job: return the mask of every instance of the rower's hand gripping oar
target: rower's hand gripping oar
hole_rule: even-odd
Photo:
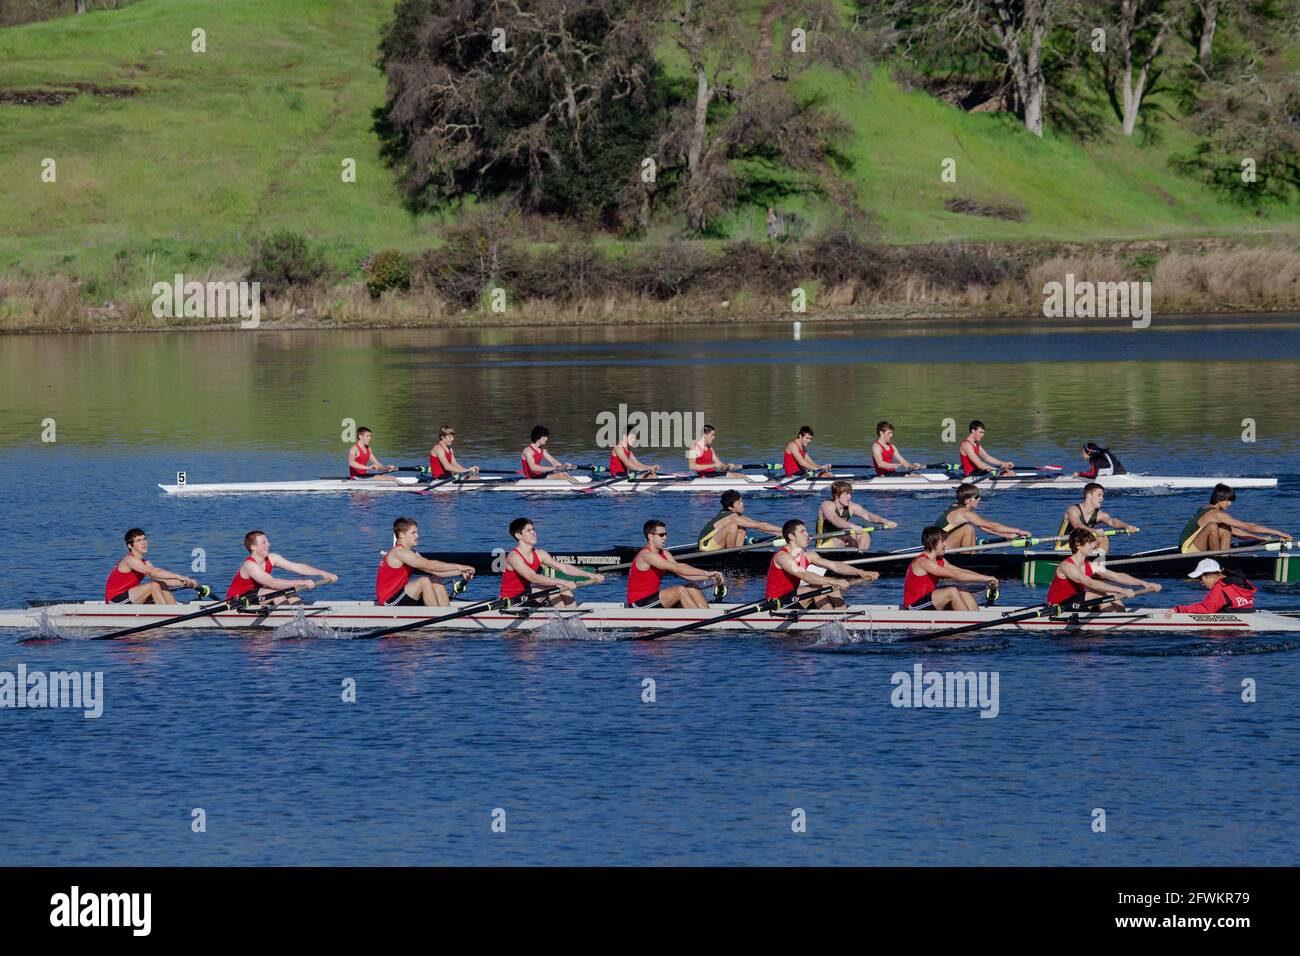
[[[93,636],[91,640],[112,640],[138,633],[202,618],[227,611],[243,611],[253,606],[274,598],[295,593],[297,588],[289,587],[259,596],[253,593],[246,594],[236,598],[228,599],[198,611],[100,635]]]
[[[771,598],[745,605],[718,616],[636,636],[631,639],[646,641],[655,640],[672,635],[713,625],[757,613],[778,610],[790,603],[794,604],[810,598],[826,594],[836,589],[829,585],[802,593],[796,593],[783,598]]]

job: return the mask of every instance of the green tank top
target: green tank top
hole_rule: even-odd
[[[816,534],[820,536],[828,531],[837,530],[841,529],[831,529],[826,526],[824,515],[819,507],[818,513]],[[843,520],[848,521],[851,516],[851,511],[847,508],[836,509],[837,516]]]
[[[1063,516],[1060,526],[1057,532],[1057,537],[1067,536],[1070,528],[1067,508],[1066,516]],[[1090,528],[1095,528],[1100,508],[1093,512],[1092,518],[1084,518],[1084,524]],[[1055,545],[1055,550],[1068,550],[1068,541],[1058,541]],[[1083,514],[1081,505],[1079,514]]]
[[[697,545],[700,550],[707,550],[717,532],[717,524],[721,519],[733,513],[731,511],[724,509],[706,523],[701,531],[697,541]]]
[[[1196,512],[1189,522],[1185,525],[1180,535],[1179,542],[1180,551],[1187,551],[1192,539],[1196,537],[1203,528],[1199,523],[1202,516],[1213,509],[1208,506],[1202,506]]]

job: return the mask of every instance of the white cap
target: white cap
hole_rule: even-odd
[[[1194,579],[1198,579],[1204,575],[1210,573],[1222,573],[1222,569],[1220,565],[1216,560],[1210,559],[1202,559],[1188,577]]]

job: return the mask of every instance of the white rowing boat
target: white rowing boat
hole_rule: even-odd
[[[573,494],[599,484],[599,492],[685,492],[717,494],[732,489],[749,492],[778,491],[799,493],[824,492],[835,479],[849,480],[856,491],[921,492],[949,492],[962,482],[938,473],[914,473],[909,475],[865,477],[846,474],[792,481],[748,475],[689,478],[663,477],[609,482],[609,478],[577,476],[575,482],[559,479],[514,479],[507,476],[485,476],[459,481],[432,481],[412,475],[397,476],[390,480],[360,479],[329,479],[198,484],[194,483],[158,484],[169,495],[275,493],[344,493],[421,492],[454,494],[473,492],[550,493]],[[1235,488],[1276,488],[1277,478],[1160,476],[1132,474],[1086,479],[1065,475],[1032,474],[982,478],[977,482],[980,487],[996,491],[1019,489],[1050,490],[1078,490],[1094,479],[1110,491],[1154,489],[1177,490],[1210,489],[1220,482]]]
[[[750,632],[815,630],[834,622],[853,632],[940,629],[993,621],[992,628],[1032,633],[1058,633],[1078,630],[1102,632],[1117,631],[1223,633],[1300,631],[1300,616],[1260,610],[1246,613],[1184,614],[1167,609],[1135,609],[1123,612],[1085,612],[1010,622],[1002,620],[1024,608],[982,608],[975,611],[905,611],[890,605],[853,605],[840,610],[762,612],[711,626],[710,630]],[[706,609],[632,609],[616,603],[587,603],[568,609],[489,611],[440,624],[436,618],[469,607],[473,602],[454,602],[450,608],[385,607],[369,602],[336,601],[225,612],[176,625],[183,629],[279,628],[292,623],[328,626],[332,629],[376,629],[433,617],[427,628],[474,631],[528,631],[560,619],[592,630],[633,632],[673,627],[707,620],[744,605],[715,605]],[[119,629],[156,622],[204,609],[203,603],[162,606],[86,602],[42,605],[0,612],[0,627],[29,629],[66,628]]]

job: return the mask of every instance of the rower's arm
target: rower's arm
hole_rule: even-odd
[[[436,446],[434,452],[436,456],[445,469],[449,472],[456,474],[463,474],[473,471],[473,469],[465,467],[455,461],[454,454],[448,455],[445,449],[440,446]]]
[[[658,466],[648,466],[641,462],[634,453],[629,450],[625,456],[616,449],[616,452],[629,472],[634,471],[651,472],[656,471]]]
[[[776,564],[789,575],[807,584],[817,587],[828,585],[835,587],[842,587],[849,583],[841,579],[829,579],[815,572],[795,566],[789,553],[783,552],[776,557]],[[839,564],[839,562],[828,562],[820,560],[816,560],[814,555],[809,552],[809,562],[819,567],[824,567],[828,564]],[[857,569],[849,567],[847,574],[856,577],[858,573]]]
[[[1241,531],[1249,534],[1265,536],[1274,536],[1290,541],[1291,535],[1285,532],[1265,526],[1240,520],[1226,513],[1221,513],[1217,516],[1219,523],[1226,525],[1234,531]]]
[[[660,555],[651,553],[644,556],[644,560],[654,568],[674,574],[686,580],[697,581],[713,580],[721,578],[721,573],[716,571],[704,571]]]
[[[986,531],[1006,537],[1020,537],[1030,535],[1025,529],[1014,528],[986,518],[971,510],[967,515],[967,520],[972,524]]]
[[[1127,587],[1136,589],[1149,588],[1160,591],[1160,586],[1117,571],[1104,568],[1094,570],[1094,575]]]
[[[507,564],[519,577],[528,582],[536,585],[549,586],[556,583],[540,573],[532,570],[518,554],[512,551],[507,558]],[[537,549],[542,565],[560,569],[565,567],[550,559],[549,555]]]
[[[325,578],[333,578],[337,581],[337,577],[329,572],[321,570],[306,564],[290,561],[278,554],[272,553],[270,557],[273,567],[281,567],[295,574]]]
[[[143,574],[160,583],[172,586],[185,586],[197,582],[187,576],[179,573],[170,571],[154,565],[148,561],[136,559],[128,556],[125,560],[129,567],[138,573]]]
[[[854,512],[870,523],[883,526],[891,529],[897,527],[896,523],[882,516],[878,515],[859,505],[854,504]]]
[[[772,534],[779,534],[781,529],[777,526],[773,524],[756,520],[743,516],[738,516],[736,520],[736,525],[743,529],[760,531]]]
[[[903,466],[905,468],[916,468],[920,466],[915,465],[905,458],[899,449],[895,445],[894,449],[895,459],[895,464]]]
[[[701,464],[698,460],[698,456],[691,457],[688,452],[687,461],[688,467],[692,472],[700,473],[711,471],[721,466],[721,461],[715,457],[715,462],[710,464]]]
[[[876,467],[883,471],[895,471],[899,464],[905,465],[907,464],[895,448],[895,455],[898,460],[897,463],[890,463],[885,461],[879,445],[873,442],[872,449],[873,461]]]
[[[1097,570],[1092,577],[1088,575],[1070,560],[1062,561],[1059,568],[1064,577],[1073,583],[1089,591],[1103,595],[1114,595],[1121,594],[1129,588],[1116,583],[1112,584],[1105,580],[1116,572],[1101,573]]]
[[[1129,531],[1136,531],[1138,527],[1129,523],[1113,517],[1104,512],[1099,512],[1097,521],[1112,528]]]
[[[878,577],[870,572],[866,572],[859,568],[844,562],[835,561],[827,558],[816,552],[808,552],[809,564],[849,577],[865,577],[869,578]]]
[[[997,583],[997,579],[992,576],[982,574],[948,564],[941,564],[928,558],[918,563],[919,569],[933,576],[962,583]]]
[[[816,470],[824,467],[817,464],[798,446],[791,447],[791,452],[797,463],[802,467],[809,470]]]
[[[301,578],[283,579],[275,577],[256,564],[249,563],[248,577],[260,587],[278,590],[293,588],[314,588],[318,582],[309,578]]]

